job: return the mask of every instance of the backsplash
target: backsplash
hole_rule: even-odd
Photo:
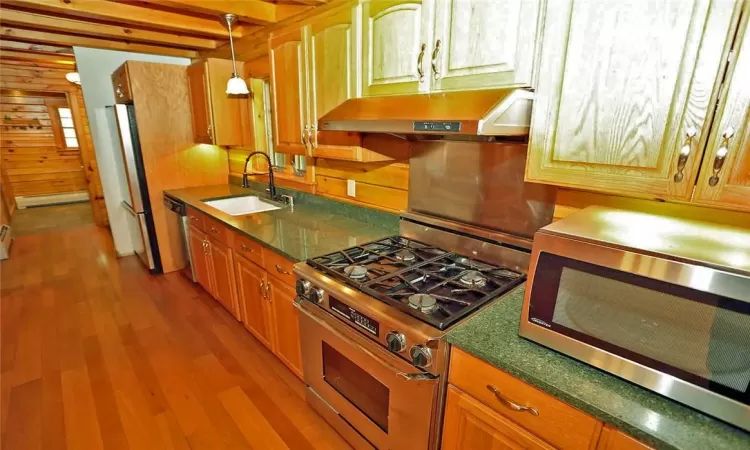
[[[289,195],[293,197],[296,203],[302,203],[320,208],[323,212],[334,212],[355,220],[368,223],[373,223],[391,229],[397,233],[399,226],[399,216],[396,214],[342,202],[292,189],[276,186],[278,194]],[[260,191],[265,191],[268,185],[264,182],[249,181],[249,188]],[[241,177],[231,174],[229,174],[229,184],[241,185]]]

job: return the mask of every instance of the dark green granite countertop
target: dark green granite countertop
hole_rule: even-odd
[[[448,342],[570,404],[656,448],[716,450],[731,449],[750,449],[750,434],[716,420],[640,387],[518,336],[520,315],[525,289],[520,287],[489,306],[448,334]]]
[[[346,204],[298,192],[280,189],[282,193],[295,195],[295,204],[293,208],[283,204],[281,209],[240,216],[232,216],[205,204],[203,200],[245,195],[257,195],[263,198],[267,194],[254,190],[228,184],[224,185],[207,186],[165,191],[165,195],[181,201],[190,206],[216,219],[294,261],[300,261],[377,239],[398,234],[398,217],[392,214]]]

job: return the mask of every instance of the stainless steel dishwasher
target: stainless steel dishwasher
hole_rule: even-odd
[[[164,194],[164,204],[173,214],[171,220],[178,221],[177,227],[169,226],[170,229],[179,228],[180,232],[179,238],[182,249],[185,256],[185,267],[183,270],[183,274],[194,282],[198,281],[194,269],[194,264],[190,247],[189,230],[189,219],[186,213],[186,208],[184,203],[168,196]]]

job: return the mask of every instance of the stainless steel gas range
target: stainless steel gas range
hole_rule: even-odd
[[[308,402],[356,448],[399,449],[437,449],[449,353],[444,337],[450,329],[483,306],[523,283],[528,269],[533,232],[551,221],[554,189],[522,182],[526,148],[523,144],[434,141],[413,142],[409,212],[401,214],[400,234],[326,255],[296,265],[297,288],[304,377],[308,388]]]

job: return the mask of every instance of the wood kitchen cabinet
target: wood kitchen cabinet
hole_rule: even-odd
[[[690,201],[702,159],[710,166],[714,158],[702,156],[707,139],[713,149],[719,149],[722,131],[732,122],[738,130],[746,119],[747,105],[731,103],[719,129],[712,131],[713,114],[742,2],[738,0],[695,1],[688,7],[678,2],[658,2],[645,9],[639,4],[608,0],[548,1],[531,127],[529,156],[527,161],[526,180],[563,186],[640,197]],[[732,187],[742,184],[741,168],[731,167],[727,159],[721,190],[728,185],[724,199],[716,193],[713,201],[731,203]],[[731,143],[739,154],[743,139],[738,134]],[[705,166],[701,171],[701,181],[708,175]],[[746,87],[734,86],[739,96]],[[748,171],[745,165],[744,176],[746,181]],[[710,199],[704,191],[701,198]]]
[[[693,201],[702,204],[750,211],[750,33],[748,29],[750,15],[745,14],[737,36],[734,56],[716,115],[703,159]]]
[[[232,251],[227,245],[209,237],[210,236],[192,225],[189,228],[189,236],[192,260],[198,283],[230,312],[235,318],[240,319],[236,293]]]
[[[133,102],[132,94],[130,89],[131,83],[128,70],[128,65],[123,63],[116,71],[112,73],[112,82],[115,92],[115,102],[119,104],[125,104]]]
[[[443,433],[442,450],[493,449],[536,449],[553,450],[552,446],[510,421],[475,399],[452,386],[448,386]]]
[[[306,72],[307,68],[305,57],[302,30],[297,29],[280,36],[274,37],[269,40],[269,48],[271,63],[272,90],[275,131],[274,136],[275,150],[282,153],[295,154],[308,154],[307,141],[309,137],[307,86]]]
[[[541,31],[541,0],[442,0],[435,2],[434,36],[430,56],[431,91],[465,90],[513,86],[529,87],[534,85],[534,73]]]
[[[455,347],[451,353],[446,404],[443,425],[442,450],[485,449],[552,449],[649,450],[648,446],[617,430],[608,426],[589,415]]]
[[[429,86],[430,49],[432,40],[432,2],[416,0],[393,0],[389,1],[367,1],[362,3],[362,65],[363,69],[362,92],[363,97],[416,93],[427,90]]]
[[[269,299],[272,305],[273,321],[274,350],[276,354],[298,377],[302,378],[302,366],[298,312],[293,304],[296,296],[294,288],[279,279],[269,276],[267,284]]]
[[[197,61],[188,67],[187,71],[192,113],[192,120],[194,139],[196,143],[204,143],[222,146],[244,145],[248,139],[241,118],[245,116],[248,106],[247,96],[226,95],[226,84],[233,72],[231,60],[209,58],[204,60]],[[242,72],[240,63],[238,61],[238,71]]]
[[[235,263],[237,282],[238,297],[240,305],[241,319],[247,329],[269,349],[273,349],[272,334],[272,326],[273,316],[266,273],[263,269],[245,258],[238,256]]]

